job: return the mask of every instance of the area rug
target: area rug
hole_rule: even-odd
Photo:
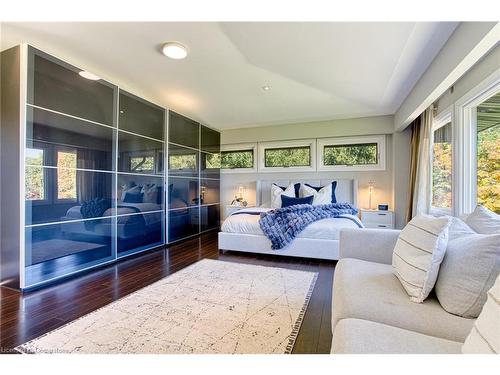
[[[291,353],[317,277],[317,273],[213,260],[203,260],[57,329],[17,347],[18,351],[25,353],[97,353],[101,354],[125,353],[174,354],[189,353],[226,354]]]

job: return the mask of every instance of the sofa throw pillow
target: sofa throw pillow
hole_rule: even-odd
[[[439,268],[444,256],[448,240],[448,230],[451,220],[449,217],[434,217],[426,215],[418,215],[411,220],[401,232],[395,246],[393,254],[392,263],[395,274],[410,297],[411,301],[421,303],[425,300],[433,288],[437,279]]]
[[[123,185],[122,188],[121,200],[124,201],[127,193],[134,194],[140,194],[142,189],[142,187],[140,186],[134,185],[130,187],[126,186],[128,185]]]
[[[487,293],[487,300],[482,310],[474,324],[462,347],[462,354],[500,354],[500,276],[498,276],[492,288]]]
[[[281,196],[284,195],[288,197],[296,197],[295,192],[295,188],[294,184],[290,184],[289,186],[284,189],[278,185],[272,183],[271,188],[271,208],[280,208],[282,204]]]
[[[156,204],[158,203],[158,199],[159,189],[156,185],[157,184],[145,184],[140,192],[143,194],[143,203],[151,203]]]
[[[307,204],[311,205],[313,201],[313,196],[305,197],[302,198],[288,197],[284,195],[281,195],[282,204],[281,207],[285,207],[302,204]]]
[[[337,202],[335,195],[335,191],[337,183],[337,181],[332,181],[332,182],[322,187],[315,187],[308,184],[301,184],[300,189],[300,196],[302,197],[313,196],[313,205],[319,205],[335,203]]]
[[[494,235],[479,234],[474,232],[464,233],[458,236],[450,230],[450,234],[446,252],[440,268],[435,288],[436,295],[442,307],[450,313],[467,318],[476,318],[480,313],[487,298],[487,292],[492,286],[500,271],[500,234]]]
[[[485,234],[500,234],[500,215],[497,214],[480,205],[478,205],[472,213],[465,218],[465,223],[474,230],[478,233]]]

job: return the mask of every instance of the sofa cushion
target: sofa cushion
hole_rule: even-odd
[[[488,292],[488,296],[487,301],[484,306],[469,335],[468,335],[462,348],[462,352],[465,354],[500,354],[500,275],[496,280],[493,286]]]
[[[331,352],[335,354],[458,354],[461,350],[462,343],[426,335],[403,329],[379,323],[358,319],[342,319],[336,326],[334,332]]]
[[[478,205],[472,213],[465,218],[465,223],[474,230],[478,233],[485,234],[496,234],[500,233],[500,215],[497,214],[480,205]]]
[[[333,294],[332,323],[332,329],[340,319],[349,318],[356,318],[374,321],[413,331],[454,341],[464,342],[465,338],[471,330],[474,320],[461,317],[446,312],[440,305],[436,298],[431,297],[420,304],[411,302],[401,284],[394,274],[390,265],[370,262],[354,259],[341,259],[337,264],[334,275]]]
[[[398,240],[394,249],[392,263],[396,275],[413,302],[421,303],[426,299],[433,288],[437,279],[439,268],[444,256],[448,240],[448,229],[452,219],[448,217],[434,217],[426,215],[418,215],[410,221],[400,233]]]
[[[476,318],[480,313],[487,298],[487,291],[491,288],[500,272],[500,234],[494,235],[480,234],[473,232],[449,240],[445,256],[440,268],[438,279],[435,288],[436,295],[440,303],[447,312],[469,318]]]

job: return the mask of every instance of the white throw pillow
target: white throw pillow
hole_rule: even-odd
[[[300,197],[304,197],[313,196],[313,201],[312,205],[316,206],[317,205],[332,204],[332,182],[319,189],[319,191],[311,187],[301,183],[300,190]]]
[[[498,276],[492,288],[487,292],[488,298],[479,316],[475,322],[471,331],[467,337],[462,348],[462,354],[500,354],[500,276]]]
[[[290,184],[284,191],[279,185],[273,184],[271,186],[271,208],[281,208],[282,204],[281,195],[284,195],[288,197],[295,197],[295,188],[294,184]]]
[[[435,217],[424,215],[418,215],[409,222],[401,232],[394,249],[392,263],[395,273],[404,288],[409,295],[411,301],[421,303],[425,300],[433,288],[437,279],[439,268],[444,256],[448,240],[448,231],[451,221],[450,217]]]
[[[450,313],[467,318],[476,318],[480,313],[487,298],[487,290],[491,288],[500,271],[500,234],[490,235],[476,233],[465,224],[461,225],[461,219],[454,218],[449,230],[449,240],[445,255],[439,271],[439,275],[435,287],[436,295],[442,307]]]
[[[478,205],[472,213],[465,218],[465,223],[474,230],[478,233],[485,234],[500,234],[500,215],[497,214],[480,205]]]

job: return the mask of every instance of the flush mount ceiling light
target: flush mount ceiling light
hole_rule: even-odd
[[[80,71],[79,74],[82,77],[87,79],[96,81],[101,79],[100,77],[90,72],[86,71]]]
[[[163,45],[162,49],[162,53],[166,56],[172,59],[176,59],[177,60],[186,58],[188,51],[186,47],[180,43],[176,42],[168,42]]]
[[[262,89],[265,91],[270,91],[271,89],[271,87],[266,85],[267,86],[263,86]]]

